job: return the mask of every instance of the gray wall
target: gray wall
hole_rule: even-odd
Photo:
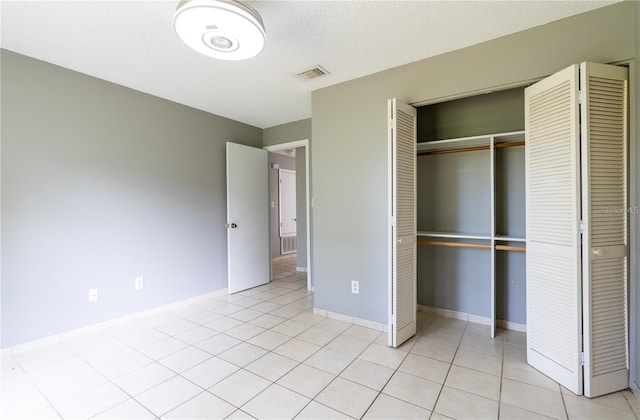
[[[307,240],[305,203],[306,197],[306,185],[305,181],[306,171],[306,163],[305,159],[304,148],[299,148],[296,152],[296,189],[298,230],[297,241],[297,267],[307,269]],[[311,119],[306,119],[263,129],[263,145],[267,146],[308,139],[311,144]]]
[[[444,98],[481,92],[503,86],[516,85],[551,74],[571,64],[583,61],[612,62],[634,57],[634,3],[624,2],[467,48],[315,91],[312,95],[312,135],[314,216],[313,231],[315,302],[317,308],[387,324],[388,301],[387,286],[387,99],[395,96],[406,103],[435,102]],[[350,280],[360,280],[360,295],[350,294]]]
[[[2,348],[226,287],[226,250],[225,141],[231,141],[260,147],[262,140],[262,130],[203,112],[3,50],[2,55],[2,154],[1,158],[2,200]],[[89,288],[99,288],[99,301],[90,305],[87,300]],[[145,289],[134,291],[134,276],[145,277]]]
[[[279,231],[279,169],[281,169],[296,170],[296,158],[275,153],[268,153],[269,165],[269,182],[270,216],[270,240],[271,258],[282,256],[281,252]],[[274,163],[280,165],[278,170],[272,167]],[[296,208],[296,214],[300,210]],[[298,183],[296,178],[296,188]]]

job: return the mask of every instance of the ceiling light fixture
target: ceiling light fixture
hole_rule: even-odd
[[[183,0],[178,5],[174,19],[174,27],[177,34],[183,42],[193,49],[202,54],[215,58],[227,60],[241,60],[254,57],[263,50],[266,36],[263,22],[257,11],[237,1],[229,0]]]

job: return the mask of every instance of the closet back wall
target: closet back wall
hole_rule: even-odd
[[[261,147],[262,130],[7,51],[2,49],[2,154],[1,158],[2,200],[2,348],[224,288],[227,282],[225,142],[230,141]],[[135,276],[144,276],[145,289],[134,291]],[[98,288],[98,302],[88,304],[88,290]]]

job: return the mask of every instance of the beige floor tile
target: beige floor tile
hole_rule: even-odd
[[[314,398],[321,391],[335,378],[335,376],[324,371],[302,364],[296,367],[281,378],[277,383],[310,398]]]
[[[450,367],[450,364],[440,361],[416,354],[410,353],[398,368],[399,371],[407,373],[442,384],[446,377]]]
[[[348,328],[342,333],[343,335],[360,339],[365,341],[372,342],[376,340],[383,332],[376,330],[357,325],[353,325]]]
[[[527,352],[526,348],[527,347],[509,343],[504,343],[504,360],[512,360],[525,363],[527,362]]]
[[[29,379],[25,374],[21,376],[17,376],[2,382],[1,389],[2,393],[0,401],[0,413],[2,418],[12,419],[25,417],[45,409],[49,407],[49,403],[38,389]]]
[[[450,420],[451,418],[435,412],[433,412],[430,418],[430,420]]]
[[[101,373],[111,379],[124,375],[149,364],[154,361],[138,351],[132,351],[117,358],[95,364],[94,367]]]
[[[633,412],[631,407],[625,396],[624,392],[616,392],[618,393],[609,394],[594,398],[589,399],[590,402],[607,406],[625,411]]]
[[[213,355],[217,355],[241,343],[242,341],[224,334],[219,334],[214,336],[195,344],[195,346]]]
[[[150,327],[145,326],[146,330],[138,334],[131,335],[127,335],[120,339],[125,343],[130,346],[136,349],[140,349],[144,347],[149,346],[160,341],[168,338],[168,335]]]
[[[446,386],[442,390],[434,410],[436,412],[455,419],[498,419],[499,402],[495,401]]]
[[[354,357],[325,348],[322,348],[304,361],[304,364],[320,369],[335,375],[340,374],[354,359]]]
[[[501,376],[502,372],[503,362],[502,358],[469,350],[459,349],[456,354],[453,364],[497,376]]]
[[[218,332],[224,332],[228,330],[238,326],[244,322],[227,316],[223,316],[212,321],[204,325],[206,327],[214,330]]]
[[[105,383],[86,390],[85,391],[59,403],[54,403],[54,407],[63,419],[86,419],[94,416],[129,399],[129,396],[119,388],[111,383]]]
[[[49,408],[44,409],[33,414],[24,419],[37,420],[60,420],[61,418],[59,414],[51,407],[47,407]],[[0,418],[5,418],[1,409],[0,410]],[[153,415],[151,418],[155,418]]]
[[[251,344],[258,346],[267,350],[272,350],[277,347],[278,347],[291,339],[290,336],[273,331],[267,330],[253,337],[247,341]]]
[[[255,419],[254,417],[248,414],[241,410],[236,410],[235,412],[228,416],[225,420],[251,420]]]
[[[175,336],[178,339],[192,345],[211,337],[217,334],[217,332],[208,328],[201,326],[197,326],[197,327],[190,329]]]
[[[509,379],[549,389],[553,391],[559,391],[560,389],[557,383],[542,373],[526,363],[505,359],[503,367],[503,377]]]
[[[411,375],[401,372],[396,372],[391,379],[383,389],[383,393],[432,411],[441,389],[442,385]]]
[[[380,394],[363,417],[365,419],[379,419],[383,420],[394,419],[429,419],[431,412],[423,408],[398,399],[384,394]]]
[[[495,338],[480,336],[472,334],[467,334],[462,337],[459,348],[491,355],[502,358],[504,349],[504,342],[499,338]]]
[[[202,388],[181,377],[176,376],[136,396],[135,399],[146,408],[157,416],[161,416],[187,401],[203,391]]]
[[[379,391],[384,387],[395,371],[390,368],[360,359],[355,359],[339,376],[344,378]]]
[[[74,363],[72,359],[66,359],[65,361],[57,362],[56,365],[43,371],[32,371],[27,373],[33,382],[44,395],[51,403],[56,403],[67,399],[75,395],[108,381],[106,377],[84,362]],[[74,368],[60,369],[63,367],[72,367]],[[3,383],[3,390],[5,386]]]
[[[172,370],[177,373],[180,373],[195,366],[212,357],[212,355],[195,347],[188,347],[159,360],[158,363],[159,363]]]
[[[451,346],[457,347],[459,345],[463,335],[463,331],[445,328],[436,328],[432,325],[423,333],[421,339],[427,339],[431,341],[434,341]]]
[[[445,384],[446,386],[471,393],[497,401],[500,401],[500,390],[501,378],[499,377],[463,367],[452,365],[447,377]]]
[[[160,331],[171,336],[174,336],[186,331],[194,328],[198,326],[198,324],[182,319],[177,320],[164,325],[155,328]]]
[[[239,311],[245,309],[245,308],[239,305],[236,305],[232,303],[228,303],[223,305],[222,305],[211,308],[211,311],[226,316]]]
[[[549,417],[560,419],[566,418],[562,396],[560,391],[552,391],[545,388],[538,387],[507,379],[503,379],[502,386],[501,402],[506,404]]]
[[[231,336],[240,340],[245,341],[265,331],[265,329],[256,325],[248,323],[244,323],[237,326],[226,331],[225,330],[225,334]]]
[[[414,345],[410,352],[434,359],[449,363],[452,363],[458,347],[445,344],[423,337],[419,338]]]
[[[261,348],[245,342],[243,342],[228,350],[219,354],[218,357],[241,367],[245,366],[255,360],[267,353],[267,350]]]
[[[209,310],[205,310],[190,316],[187,319],[198,324],[203,325],[213,321],[223,316]]]
[[[293,337],[297,336],[311,327],[309,324],[304,323],[292,320],[287,320],[281,323],[280,323],[270,330]]]
[[[180,374],[185,378],[206,389],[212,386],[237,371],[239,367],[231,363],[216,357],[212,357],[204,362]]]
[[[300,322],[311,326],[315,325],[319,322],[325,319],[325,317],[313,314],[311,311],[307,311],[299,314],[291,318],[292,321]]]
[[[339,412],[328,407],[315,401],[311,401],[295,418],[298,420],[328,420],[351,419],[351,418],[343,413]]]
[[[365,360],[385,366],[395,369],[401,364],[408,353],[404,351],[390,347],[373,343],[358,357],[361,359]]]
[[[270,352],[246,366],[245,369],[271,381],[276,381],[299,364],[298,362],[275,353]]]
[[[281,323],[286,321],[286,319],[268,314],[262,314],[262,315],[249,321],[249,323],[259,326],[266,329],[270,329],[276,326]]]
[[[354,324],[328,318],[323,319],[319,323],[315,324],[316,327],[327,330],[339,333],[344,333],[348,329]]]
[[[229,315],[230,318],[236,319],[244,322],[248,322],[254,319],[263,315],[264,315],[264,313],[247,308],[247,309],[242,310]]]
[[[242,407],[242,410],[259,419],[292,419],[309,403],[309,399],[277,384],[273,384],[266,389]]]
[[[490,327],[489,325],[485,325],[473,323],[469,322],[464,332],[464,334],[471,334],[480,336],[485,337],[490,337],[491,335]]]
[[[518,345],[526,347],[526,333],[518,331],[508,330],[504,330],[504,342],[506,343]]]
[[[282,306],[278,304],[270,302],[263,302],[258,304],[251,307],[251,309],[265,313],[269,313],[273,311],[275,313],[277,309],[281,308]]]
[[[156,361],[167,356],[190,346],[186,343],[172,337],[168,337],[150,345],[140,348],[139,351]]]
[[[243,405],[269,386],[271,382],[252,373],[245,370],[239,370],[210,388],[209,389],[210,392],[237,407],[241,407]]]
[[[570,419],[592,419],[596,420],[603,419],[622,419],[635,420],[635,415],[630,411],[626,410],[622,410],[593,402],[587,398],[564,395],[564,401],[567,412]]]
[[[431,323],[430,328],[438,329],[439,328],[444,328],[459,331],[464,331],[469,323],[466,321],[448,317],[435,317]]]
[[[356,338],[344,335],[339,335],[333,340],[324,347],[332,350],[351,356],[355,357],[361,354],[371,343],[371,342]]]
[[[315,400],[336,410],[355,418],[360,418],[365,412],[378,394],[378,392],[369,388],[341,378],[337,378],[327,386],[315,399]]]
[[[163,419],[222,419],[228,416],[234,412],[237,408],[232,405],[206,391],[199,394],[162,416]]]
[[[293,339],[287,342],[273,350],[274,352],[284,356],[295,360],[301,362],[305,360],[320,349],[321,347],[315,344],[293,338]]]
[[[152,419],[156,419],[156,416],[149,411],[132,398],[127,400],[107,410],[92,418],[93,419],[109,420],[120,419],[141,420]]]
[[[502,420],[547,420],[551,418],[540,414],[531,412],[520,408],[509,405],[510,404],[500,403],[500,411],[499,418]]]
[[[327,344],[340,334],[339,332],[323,329],[315,326],[306,330],[297,336],[296,338],[321,346],[325,346]]]
[[[634,392],[630,390],[626,390],[628,391],[623,391],[623,395],[629,405],[636,416],[636,417],[640,418],[640,394],[634,394]]]
[[[112,381],[130,395],[134,396],[163,382],[176,375],[173,371],[155,362],[129,373],[116,378]]]

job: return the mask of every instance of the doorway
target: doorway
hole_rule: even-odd
[[[296,221],[296,255],[295,270],[307,272],[307,290],[313,290],[311,265],[310,216],[310,194],[309,139],[302,140],[263,147],[267,152],[274,153],[279,152],[287,155],[292,153],[287,151],[295,150],[297,191],[302,191],[297,202],[304,204],[297,206]],[[282,250],[282,244],[278,224],[270,226],[271,237],[278,237],[278,242],[275,246]],[[279,202],[278,195],[272,193],[269,199],[271,212]],[[288,259],[288,265],[292,264],[292,254],[277,252],[274,256]],[[277,173],[280,168],[272,165],[271,159],[269,159],[269,170]],[[272,278],[274,277],[274,262],[272,258],[271,262]],[[284,238],[287,244],[289,250],[291,239]]]

